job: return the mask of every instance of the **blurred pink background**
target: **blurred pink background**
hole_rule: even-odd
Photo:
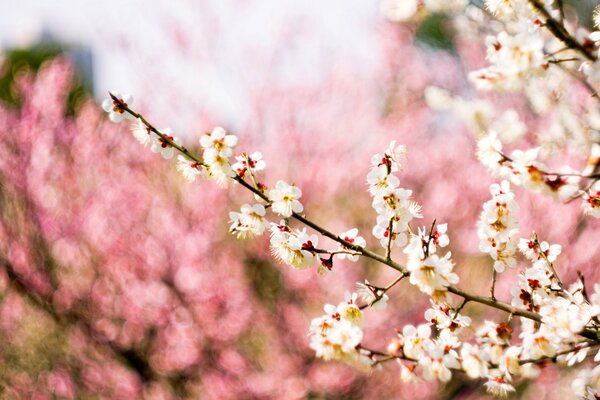
[[[376,2],[344,1],[291,3],[274,1],[60,2],[19,1],[0,14],[0,41],[5,49],[27,47],[48,36],[91,52],[94,97],[80,104],[73,116],[64,116],[73,69],[69,55],[46,62],[37,72],[25,69],[16,74],[14,87],[22,99],[21,107],[0,106],[0,344],[0,394],[3,398],[292,399],[391,399],[486,398],[482,385],[458,374],[449,385],[400,383],[398,366],[392,363],[370,374],[348,366],[316,360],[308,347],[307,330],[311,319],[321,314],[324,303],[336,303],[362,279],[384,286],[395,274],[369,262],[338,262],[326,277],[277,264],[269,254],[267,237],[240,242],[228,234],[228,212],[253,199],[238,187],[225,191],[207,182],[185,183],[172,164],[138,146],[125,126],[109,123],[97,104],[110,88],[135,95],[134,106],[160,127],[170,126],[191,150],[202,133],[222,124],[240,137],[239,150],[262,152],[267,163],[266,181],[272,185],[279,178],[301,186],[307,216],[338,233],[356,226],[373,249],[378,245],[370,232],[375,220],[365,182],[371,156],[395,140],[408,146],[408,163],[399,178],[424,207],[424,224],[448,222],[452,249],[462,287],[485,293],[491,274],[491,260],[479,253],[475,225],[492,179],[475,158],[475,137],[453,116],[431,112],[422,99],[425,87],[435,84],[470,97],[464,74],[483,63],[483,46],[478,43],[456,43],[456,53],[432,49],[417,43],[414,26],[403,27],[385,21]],[[580,269],[595,283],[598,222],[583,218],[577,204],[561,205],[516,188],[524,237],[534,228],[543,239],[564,245],[559,269],[568,283]],[[381,349],[403,323],[422,323],[427,300],[405,282],[390,291],[390,305],[384,313],[368,311],[365,344]],[[573,374],[548,365],[539,380],[518,385],[518,397],[561,399],[569,393],[559,383]],[[499,108],[510,103],[533,125],[543,123],[531,116],[518,98],[492,99]],[[496,316],[477,305],[465,308],[478,321]],[[496,293],[507,298],[513,270],[503,275]],[[533,131],[514,146],[532,144]]]

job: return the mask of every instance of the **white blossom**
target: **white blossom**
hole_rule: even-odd
[[[306,269],[313,265],[315,257],[313,250],[318,244],[318,237],[315,235],[308,235],[305,229],[301,231],[297,230],[292,230],[283,222],[279,225],[273,225],[271,228],[271,236],[270,243],[271,251],[275,258],[286,264],[298,269]]]
[[[221,127],[216,127],[211,132],[204,135],[200,139],[200,145],[205,149],[211,149],[218,155],[227,158],[232,156],[233,152],[233,148],[237,144],[238,140],[235,135],[229,135],[225,129]]]
[[[248,203],[241,206],[241,212],[230,212],[229,215],[231,224],[230,228],[230,232],[236,234],[237,237],[241,239],[250,238],[260,235],[269,227],[268,221],[264,218],[266,213],[264,206],[260,204],[249,205]]]
[[[358,235],[358,228],[353,228],[349,230],[340,234],[339,237],[345,241],[352,244],[362,247],[366,246],[366,241],[363,237]],[[359,254],[353,254],[341,253],[336,255],[340,259],[348,259],[349,261],[356,262],[359,258]],[[354,251],[340,244],[339,251]]]
[[[267,195],[272,202],[272,211],[284,217],[289,217],[294,213],[299,213],[303,211],[303,206],[298,200],[302,195],[301,189],[293,185],[290,185],[285,182],[280,180],[276,184],[275,188],[268,190]]]
[[[125,119],[129,119],[133,118],[129,113],[125,111],[117,101],[111,98],[105,99],[102,103],[102,107],[104,111],[108,113],[109,119],[113,122],[118,123]],[[133,97],[128,94],[121,94],[115,91],[109,91],[115,97],[126,107],[130,107],[133,102]]]
[[[136,123],[131,124],[130,127],[132,134],[137,141],[144,146],[151,144],[158,139],[158,136],[147,127],[140,118],[136,118]]]
[[[235,158],[237,162],[231,166],[234,171],[241,177],[244,177],[246,172],[249,171],[253,173],[264,170],[266,166],[265,162],[262,158],[262,154],[259,152],[254,152],[253,154],[247,155],[236,156]]]
[[[164,159],[169,159],[173,157],[174,153],[174,149],[172,145],[168,141],[157,135],[157,138],[151,142],[151,151],[155,153],[160,153]],[[173,136],[170,128],[163,129],[161,132],[165,138],[175,143],[179,144],[179,139]]]
[[[182,155],[178,155],[177,160],[177,164],[176,169],[181,173],[184,178],[190,182],[193,182],[198,176],[202,175],[203,170],[201,165],[197,162],[186,157]]]

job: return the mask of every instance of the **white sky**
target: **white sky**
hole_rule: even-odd
[[[377,0],[177,0],[173,1],[129,0],[0,0],[0,47],[24,45],[36,40],[42,30],[47,30],[61,40],[89,47],[93,50],[96,93],[100,98],[109,89],[135,94],[135,98],[152,98],[153,107],[161,107],[160,98],[173,98],[165,95],[165,91],[181,94],[181,98],[208,109],[234,126],[245,118],[248,111],[248,94],[265,85],[306,84],[322,78],[332,67],[341,65],[366,76],[378,66],[377,27],[381,22]],[[176,36],[187,44],[184,51],[172,48]]]

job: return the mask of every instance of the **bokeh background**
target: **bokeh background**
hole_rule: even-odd
[[[407,145],[410,154],[400,180],[424,207],[424,224],[448,221],[451,247],[463,288],[487,294],[492,261],[479,253],[475,225],[492,179],[475,158],[475,136],[453,113],[432,111],[425,105],[424,89],[433,84],[470,99],[476,96],[466,79],[467,72],[485,65],[483,43],[457,38],[443,14],[434,14],[415,23],[397,24],[386,20],[377,1],[345,0],[295,2],[239,0],[220,0],[152,2],[3,0],[0,21],[0,399],[305,399],[470,399],[487,397],[481,384],[458,374],[450,384],[401,384],[395,363],[370,374],[345,365],[318,361],[308,347],[307,328],[326,303],[336,303],[362,279],[382,286],[394,278],[394,273],[369,262],[337,262],[332,272],[321,278],[314,269],[302,272],[278,264],[269,256],[268,237],[239,242],[228,233],[228,212],[253,199],[239,188],[221,190],[209,182],[189,184],[162,158],[139,147],[125,125],[110,124],[98,105],[110,88],[135,95],[135,106],[159,127],[170,127],[190,149],[197,148],[200,135],[220,124],[240,137],[239,149],[262,152],[267,163],[266,183],[282,179],[301,186],[307,216],[338,233],[356,226],[374,249],[378,243],[370,234],[375,218],[365,184],[371,155],[386,148],[391,139]],[[517,190],[523,237],[535,229],[543,239],[564,245],[559,270],[567,282],[582,270],[590,283],[597,281],[599,223],[583,217],[577,204],[561,204]],[[427,300],[405,282],[390,291],[390,306],[382,313],[368,311],[365,344],[382,349],[404,323],[422,323]],[[548,365],[537,382],[518,382],[518,398],[564,398],[570,394],[568,382],[576,373]],[[529,127],[514,148],[534,144],[546,121],[533,113],[522,97],[487,96],[496,111],[514,107]],[[465,308],[478,321],[497,315],[476,305]],[[512,271],[503,275],[497,293],[507,297]],[[583,17],[593,2],[577,2]],[[587,96],[574,86],[574,101]]]

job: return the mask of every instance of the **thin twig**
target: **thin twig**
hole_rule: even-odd
[[[492,299],[495,299],[495,287],[497,276],[497,272],[495,268],[493,266],[492,282],[490,294]]]

